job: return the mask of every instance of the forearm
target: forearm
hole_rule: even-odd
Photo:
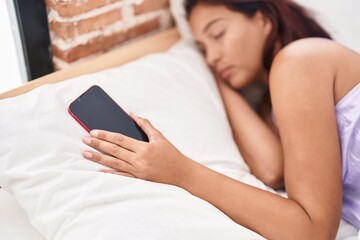
[[[226,86],[219,86],[226,109],[229,121],[232,127],[234,138],[240,151],[244,157],[252,172],[256,176],[267,184],[273,187],[281,187],[283,183],[283,161],[281,145],[279,138],[265,123],[242,97],[242,96],[233,90]]]
[[[194,195],[207,201],[219,209],[239,224],[255,231],[268,239],[322,239],[317,231],[319,227],[316,223],[311,221],[307,214],[300,204],[296,202],[248,185],[227,177],[190,160],[192,166],[187,168],[188,170],[185,177],[177,185],[185,189]]]

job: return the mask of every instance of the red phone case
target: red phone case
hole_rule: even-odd
[[[90,87],[85,91],[78,97],[73,101],[69,104],[68,108],[68,112],[82,127],[89,133],[90,133],[90,129],[77,117],[73,112],[72,113],[70,107],[72,103],[76,102],[80,97],[92,87],[94,86],[94,85]]]

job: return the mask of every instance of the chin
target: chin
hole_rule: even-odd
[[[233,88],[239,90],[244,88],[248,86],[252,81],[246,80],[244,78],[240,78],[235,76],[231,76],[228,80],[225,81]]]

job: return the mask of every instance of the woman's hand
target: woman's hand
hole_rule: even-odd
[[[138,117],[133,114],[129,114],[133,119],[147,135],[149,139],[148,143],[131,138],[121,134],[100,130],[94,130],[90,132],[91,137],[87,137],[83,139],[84,143],[101,152],[101,153],[87,150],[82,154],[85,158],[109,167],[114,170],[101,170],[104,172],[158,182],[176,185],[181,181],[188,167],[192,161],[175,148],[160,132],[154,128],[148,120]]]

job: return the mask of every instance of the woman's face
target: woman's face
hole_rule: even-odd
[[[203,3],[199,3],[193,9],[189,17],[189,21],[191,29],[200,49],[202,50],[209,65],[218,77],[226,82],[234,88],[239,89],[244,87],[257,80],[266,80],[267,76],[263,63],[263,54],[264,46],[272,28],[271,22],[259,11],[252,17],[248,17],[242,13],[230,10],[223,5],[211,5]]]

